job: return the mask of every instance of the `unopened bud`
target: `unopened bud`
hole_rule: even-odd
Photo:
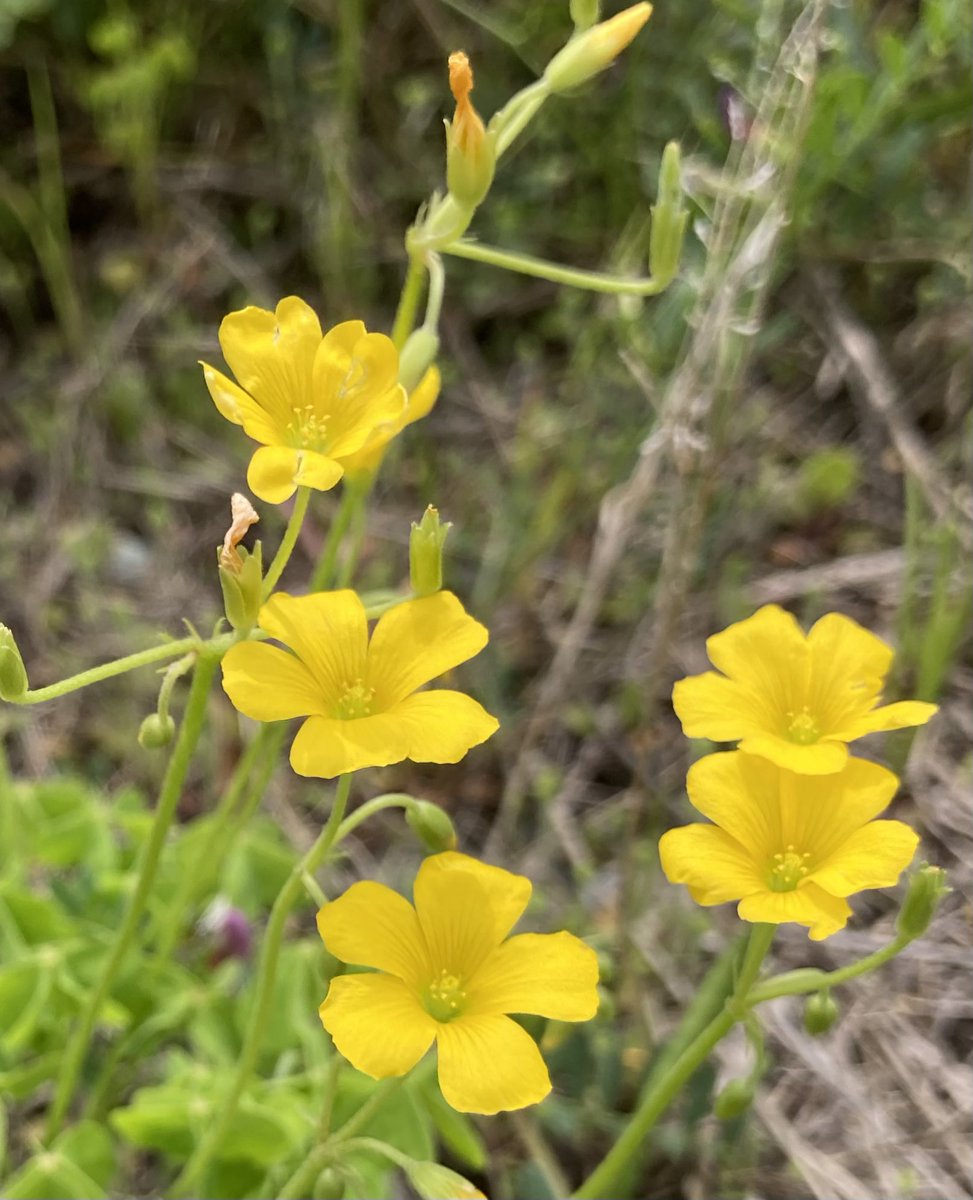
[[[811,1036],[818,1036],[827,1033],[837,1021],[840,1014],[840,1008],[829,992],[823,991],[810,996],[806,1002],[803,1017],[804,1028]]]
[[[422,1200],[486,1200],[485,1195],[468,1180],[450,1169],[433,1162],[412,1161],[405,1169],[411,1184]]]
[[[225,614],[232,628],[240,632],[248,632],[257,622],[262,600],[263,576],[261,543],[257,541],[251,553],[243,547],[235,547],[233,551],[235,562],[231,566],[224,565],[225,560],[224,551],[218,552],[218,571],[224,602]]]
[[[209,963],[212,967],[229,958],[247,959],[250,954],[252,939],[252,928],[245,913],[231,904],[223,896],[217,896],[209,905],[198,922],[198,931],[205,936],[210,945]]]
[[[145,717],[138,732],[138,743],[145,749],[156,749],[163,748],[171,742],[175,732],[175,724],[171,716],[154,712]]]
[[[650,17],[653,5],[646,3],[639,3],[625,10],[609,20],[596,24],[571,40],[548,64],[544,76],[552,92],[559,92],[579,85],[609,66],[614,60],[632,41]]]
[[[330,1166],[323,1169],[318,1176],[312,1188],[312,1200],[341,1200],[345,1196],[346,1186],[345,1179],[342,1173],[335,1168]]]
[[[652,217],[650,237],[649,267],[652,278],[663,287],[670,282],[678,269],[685,232],[689,216],[684,204],[681,181],[680,150],[678,143],[669,141],[664,150],[660,170],[657,203],[651,210]]]
[[[0,624],[0,699],[16,703],[23,699],[29,689],[28,676],[18,647],[12,631],[5,625]]]
[[[717,1095],[714,1102],[714,1113],[721,1120],[730,1120],[739,1116],[746,1112],[752,1105],[755,1093],[755,1084],[750,1078],[732,1080],[725,1085]]]
[[[410,827],[430,853],[438,853],[454,850],[457,844],[457,836],[451,819],[443,809],[431,802],[419,799],[414,801],[405,809],[405,818]]]
[[[450,55],[448,62],[450,88],[456,101],[456,107],[452,121],[445,121],[447,149],[447,185],[450,193],[463,209],[474,209],[483,199],[492,183],[496,162],[496,134],[485,130],[483,122],[468,97],[473,89],[473,75],[467,55],[461,50]]]
[[[909,938],[917,938],[926,931],[941,901],[952,890],[946,885],[947,871],[924,862],[911,877],[905,899],[898,915],[897,930],[900,935]]]
[[[442,560],[444,544],[452,523],[441,524],[437,508],[429,505],[419,523],[412,522],[410,537],[410,580],[412,593],[419,598],[441,591],[443,579]]]
[[[570,0],[569,7],[570,15],[577,33],[581,33],[588,29],[598,21],[600,14],[600,0]]]
[[[439,350],[439,337],[431,330],[421,327],[409,336],[399,356],[399,380],[408,393],[412,393],[435,360]]]

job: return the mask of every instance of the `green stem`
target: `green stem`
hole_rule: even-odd
[[[335,838],[334,845],[338,845],[356,828],[378,812],[388,808],[397,807],[408,809],[415,801],[413,796],[403,793],[389,793],[378,796],[361,805],[350,815],[342,821]]]
[[[546,79],[542,78],[518,92],[493,119],[490,125],[497,128],[497,138],[496,153],[498,159],[503,155],[533,118],[550,94],[549,85]]]
[[[312,489],[303,486],[298,488],[294,504],[284,535],[273,560],[265,575],[263,586],[263,598],[269,597],[281,576],[293,552],[307,511]]]
[[[309,591],[320,591],[332,585],[339,550],[351,520],[356,503],[357,491],[353,486],[345,485],[340,505],[329,530],[325,545],[312,576],[309,587]]]
[[[194,1194],[203,1183],[213,1157],[219,1147],[236,1112],[239,1101],[250,1080],[262,1045],[271,1008],[278,962],[286,921],[303,888],[303,876],[319,868],[332,846],[343,818],[351,784],[351,775],[344,775],[339,780],[331,813],[319,837],[292,870],[273,905],[263,943],[255,985],[256,992],[243,1045],[232,1082],[212,1123],[173,1185],[173,1195],[186,1196]]]
[[[637,1162],[648,1134],[682,1088],[721,1040],[746,1014],[746,1002],[776,930],[775,925],[757,924],[752,929],[736,985],[722,1012],[703,1029],[665,1073],[659,1075],[654,1085],[643,1093],[638,1106],[612,1149],[573,1195],[573,1200],[601,1200],[605,1197],[620,1197],[619,1183]]]
[[[77,674],[42,688],[29,690],[17,703],[23,705],[30,705],[53,699],[109,678],[146,666],[185,654],[201,647],[200,639],[194,635],[135,653]],[[216,639],[209,643],[211,649]]]
[[[346,588],[350,586],[360,555],[367,526],[367,510],[366,503],[371,490],[371,481],[359,481],[350,489],[353,493],[353,502],[351,510],[349,550],[338,573],[337,584],[338,588]]]
[[[481,244],[473,241],[458,240],[442,247],[444,253],[577,288],[614,295],[650,296],[662,292],[668,284],[649,277],[629,278],[565,266],[527,255]]]
[[[805,994],[831,988],[876,969],[897,955],[914,939],[901,933],[887,946],[848,966],[828,972],[814,969],[804,969],[779,975],[764,982],[753,989],[747,1001],[751,1007],[781,996]]]
[[[425,272],[424,263],[419,255],[410,255],[406,279],[400,297],[392,329],[392,340],[397,351],[401,351],[415,326],[416,314],[423,287]]]
[[[439,323],[444,294],[445,282],[445,273],[440,255],[433,252],[427,256],[427,265],[429,273],[429,285],[425,313],[422,327],[429,332],[435,334]]]
[[[135,936],[154,882],[162,850],[181,795],[188,767],[204,724],[207,699],[218,661],[214,655],[202,654],[197,662],[182,723],[162,784],[151,832],[142,853],[135,889],[100,976],[65,1050],[47,1125],[48,1142],[59,1132],[77,1086],[78,1079],[97,1019]]]

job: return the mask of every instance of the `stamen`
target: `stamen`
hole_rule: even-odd
[[[807,863],[810,858],[810,852],[799,853],[793,844],[788,844],[784,853],[774,853],[768,876],[768,885],[773,892],[795,891],[800,881],[810,872]]]
[[[809,708],[805,704],[799,712],[787,711],[788,724],[786,734],[789,740],[800,745],[809,745],[817,742],[820,736],[820,730],[815,720],[810,713]]]
[[[375,688],[366,687],[361,677],[357,677],[353,680],[345,681],[342,696],[334,708],[332,716],[345,720],[357,719],[371,715],[371,706],[375,693]]]
[[[444,967],[425,990],[424,1007],[437,1021],[446,1022],[450,1021],[460,1014],[467,999],[467,994],[462,985],[462,979]]]

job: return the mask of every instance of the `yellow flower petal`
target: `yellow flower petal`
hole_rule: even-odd
[[[242,388],[257,400],[282,430],[287,427],[295,408],[311,404],[312,369],[316,351],[321,342],[320,324],[312,309],[299,298],[291,296],[280,301],[274,313],[252,306],[229,314],[220,325],[219,338],[224,357]]]
[[[410,424],[423,418],[429,414],[437,401],[441,387],[441,376],[437,366],[431,364],[409,396],[402,426]]]
[[[707,639],[706,646],[710,661],[726,676],[750,690],[757,697],[762,698],[773,711],[782,713],[802,708],[810,669],[810,655],[804,634],[793,615],[775,605],[766,605],[752,616],[731,626]]]
[[[440,391],[440,377],[438,368],[430,366],[416,387],[408,396],[406,406],[396,419],[379,426],[373,432],[364,446],[353,454],[341,458],[347,475],[369,475],[375,472],[381,463],[388,443],[408,425],[427,415],[434,405]]]
[[[328,951],[343,962],[373,968],[396,976],[416,989],[429,971],[426,948],[415,910],[405,898],[384,885],[371,881],[354,883],[340,898],[323,906],[317,914],[317,927]]]
[[[780,771],[780,810],[781,830],[778,851],[790,844],[810,853],[815,867],[837,851],[853,834],[887,807],[898,788],[898,779],[892,772],[877,764],[851,757],[841,772],[823,778]]]
[[[809,879],[833,896],[845,897],[865,889],[893,886],[913,858],[919,843],[918,835],[908,826],[896,820],[876,820],[855,831],[823,862],[816,865]]]
[[[703,905],[717,905],[758,892],[767,886],[750,854],[728,834],[715,826],[696,823],[667,831],[659,841],[659,852],[664,872],[671,883],[689,884],[694,900]]]
[[[375,1079],[400,1076],[409,1071],[425,1054],[436,1035],[437,1025],[421,1006],[416,995],[399,979],[385,974],[353,974],[334,978],[319,1013],[324,1028],[330,1033],[337,1049],[355,1068]]]
[[[427,857],[420,868],[416,881],[417,885],[434,875],[443,872],[460,872],[472,875],[482,888],[487,897],[494,922],[494,942],[499,945],[523,914],[531,897],[532,887],[530,880],[455,851],[449,851]]]
[[[320,409],[328,415],[327,429],[329,452],[339,458],[353,454],[364,446],[376,426],[398,419],[408,402],[405,390],[398,383],[398,355],[390,338],[381,333],[366,333],[361,322],[345,322],[330,330],[318,347],[313,368],[313,385]]]
[[[523,1028],[506,1016],[484,1015],[472,1017],[462,1017],[439,1028],[437,1037],[439,1060],[439,1080],[444,1099],[458,1111],[491,1115],[501,1111],[518,1109],[540,1102],[549,1094],[551,1087],[547,1069],[535,1043]]]
[[[598,1007],[598,963],[595,951],[567,931],[551,934],[525,934],[514,936],[495,949],[468,984],[469,1003],[463,1015],[518,1013],[538,1015],[562,1021],[584,1021],[594,1017]]]
[[[290,762],[295,772],[306,777],[329,778],[370,767],[380,767],[399,762],[407,757],[408,747],[404,730],[387,714],[347,720],[312,715],[302,726],[291,747]]]
[[[779,849],[781,840],[779,787],[780,769],[765,760],[739,752],[726,752],[708,755],[694,763],[688,772],[686,784],[689,800],[696,809],[722,829],[756,861],[767,861]]]
[[[399,604],[381,617],[374,631],[369,648],[369,682],[376,691],[376,702],[383,709],[388,709],[429,681],[476,655],[488,643],[487,629],[466,613],[458,599],[447,590]]]
[[[706,737],[715,741],[733,741],[764,728],[772,718],[768,715],[767,706],[759,698],[738,684],[714,672],[708,672],[677,681],[673,687],[672,704],[687,737]]]
[[[284,502],[294,494],[298,486],[306,486],[319,490],[329,490],[337,484],[343,475],[342,465],[317,452],[278,445],[269,445],[260,447],[252,456],[247,475],[248,486],[253,493],[266,502],[276,504]]]
[[[431,963],[468,983],[497,945],[496,923],[488,894],[473,872],[466,870],[427,869],[428,858],[418,872],[414,885],[414,903]]]
[[[295,651],[316,679],[328,705],[320,711],[333,711],[349,687],[365,678],[368,632],[364,606],[356,593],[348,588],[337,591],[294,597],[284,593],[275,593],[260,610],[259,623],[263,630]]]
[[[938,712],[938,705],[917,701],[901,701],[873,709],[844,723],[840,727],[832,732],[831,736],[850,741],[870,733],[894,730],[923,725]]]
[[[740,749],[748,754],[764,758],[782,768],[808,775],[828,775],[841,770],[848,760],[848,749],[843,743],[835,741],[823,741],[809,745],[799,745],[785,738],[763,733],[746,736],[740,743]]]
[[[408,758],[416,762],[457,763],[471,748],[487,740],[499,727],[498,721],[469,696],[452,690],[438,689],[409,696],[388,711],[388,716],[399,722],[408,741]]]
[[[810,630],[807,639],[811,657],[811,668],[807,701],[809,708],[820,720],[822,733],[828,735],[856,716],[868,711],[876,701],[881,691],[893,658],[893,651],[886,643],[851,619],[839,613],[829,613],[818,620]]]
[[[237,710],[257,721],[274,721],[323,712],[323,699],[320,689],[311,673],[299,659],[283,650],[263,643],[248,641],[230,647],[222,661],[223,688]]]
[[[273,444],[281,441],[281,431],[273,420],[252,397],[225,375],[208,364],[202,362],[205,383],[217,409],[224,418],[243,427],[248,436],[264,444]]]
[[[741,919],[757,923],[776,924],[794,922],[809,928],[809,937],[813,940],[823,940],[842,929],[851,915],[851,910],[846,901],[832,896],[816,885],[809,882],[795,891],[785,892],[768,891],[744,897],[738,905],[738,914]]]

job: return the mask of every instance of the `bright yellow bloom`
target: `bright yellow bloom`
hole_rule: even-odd
[[[406,426],[427,416],[438,399],[441,383],[440,371],[433,364],[425,372],[417,385],[408,396],[406,405],[395,419],[375,428],[364,448],[342,460],[347,476],[369,476],[375,473],[380,465],[389,442],[400,433]]]
[[[487,644],[488,631],[465,612],[457,597],[446,591],[396,605],[379,619],[370,639],[364,606],[355,591],[343,590],[297,597],[278,592],[260,609],[259,626],[288,650],[253,640],[236,644],[222,658],[223,687],[236,709],[259,722],[307,716],[291,747],[290,764],[300,775],[329,778],[371,766],[383,766],[407,759],[420,762],[453,763],[494,733],[499,723],[468,695],[449,690],[418,691],[424,684],[477,654]]]
[[[806,637],[794,617],[776,605],[769,605],[706,640],[710,660],[723,674],[709,672],[676,682],[673,692],[673,705],[687,736],[740,742],[740,749],[806,775],[837,773],[849,759],[846,743],[873,732],[924,724],[938,710],[934,704],[906,701],[877,707],[894,652],[888,645],[847,617],[831,612],[816,622]]]
[[[203,362],[205,382],[220,413],[262,445],[252,456],[247,477],[249,488],[264,501],[277,504],[289,498],[299,485],[326,491],[335,486],[345,471],[344,461],[361,450],[377,427],[397,420],[404,410],[407,396],[398,381],[398,354],[388,336],[367,332],[362,321],[344,321],[323,335],[316,315],[305,302],[292,295],[280,301],[274,312],[251,306],[231,313],[220,323],[220,347],[239,384]]]
[[[743,920],[775,924],[792,921],[808,927],[811,939],[822,940],[843,928],[852,913],[845,898],[861,890],[892,886],[913,857],[919,840],[914,831],[899,821],[873,819],[886,808],[899,784],[895,774],[876,764],[850,757],[843,769],[826,777],[799,775],[741,751],[709,755],[692,765],[686,782],[690,801],[714,825],[694,824],[665,832],[659,846],[663,869],[670,882],[687,884],[693,899],[704,906],[739,900],[738,913]]]
[[[543,1100],[551,1086],[546,1066],[532,1038],[507,1013],[535,1014],[562,1021],[586,1021],[597,1012],[597,956],[571,933],[507,935],[522,914],[532,893],[529,880],[452,851],[425,859],[414,883],[414,906],[386,886],[370,881],[355,883],[342,897],[320,909],[317,926],[329,951],[342,961],[376,969],[377,973],[346,974],[333,979],[319,1014],[338,1051],[359,1070],[376,1079],[406,1074],[436,1041],[439,1079],[445,1100],[457,1110],[487,1114],[521,1108]]]

